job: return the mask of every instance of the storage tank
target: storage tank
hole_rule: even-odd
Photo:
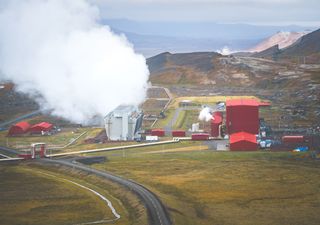
[[[227,133],[230,135],[234,133],[241,132],[245,132],[253,134],[259,134],[259,102],[253,99],[235,99],[233,100],[228,100],[226,103],[226,123]]]

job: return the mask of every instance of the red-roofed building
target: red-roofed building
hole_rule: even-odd
[[[213,119],[211,121],[211,136],[214,137],[219,137],[221,135],[220,132],[220,128],[222,124],[223,118],[223,116],[221,112],[214,112],[213,117]]]
[[[23,122],[25,121],[21,122],[20,122],[10,127],[8,134],[10,136],[14,136],[23,134],[28,132],[31,126],[30,125],[28,122]]]
[[[43,132],[47,132],[51,130],[52,130],[53,126],[52,124],[46,122],[43,122],[36,124],[31,127],[30,129],[30,133],[35,134],[39,134]]]
[[[227,131],[229,135],[239,132],[245,132],[253,134],[259,134],[259,109],[260,103],[254,99],[235,99],[233,100],[228,100],[226,103],[226,125]]]
[[[245,132],[239,132],[230,135],[230,150],[233,151],[256,151],[258,147],[256,137],[254,134],[252,134]]]

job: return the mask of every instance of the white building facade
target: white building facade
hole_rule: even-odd
[[[104,118],[105,124],[106,133],[109,140],[117,141],[121,141],[134,140],[137,133],[141,128],[143,117],[143,113],[136,106],[130,105],[121,105],[111,112]]]

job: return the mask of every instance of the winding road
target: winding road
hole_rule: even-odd
[[[165,207],[155,194],[150,191],[146,188],[139,184],[131,180],[128,180],[118,176],[111,174],[107,172],[91,168],[79,163],[72,161],[72,162],[64,160],[46,159],[41,159],[42,162],[50,164],[57,164],[69,167],[87,172],[98,176],[117,183],[126,187],[131,191],[137,194],[144,204],[147,210],[149,222],[150,225],[170,225],[172,224],[168,213]]]
[[[171,225],[172,223],[168,212],[163,204],[156,195],[146,188],[140,184],[131,180],[128,180],[110,173],[91,168],[83,164],[79,163],[74,160],[58,159],[54,159],[44,158],[38,160],[41,162],[47,164],[52,164],[66,166],[93,174],[110,181],[115,182],[125,187],[129,190],[135,193],[141,200],[144,204],[147,210],[148,218],[150,225]],[[15,155],[19,153],[13,149],[8,148],[0,146],[0,151]],[[6,159],[0,159],[6,161],[23,160],[20,158],[10,158]]]

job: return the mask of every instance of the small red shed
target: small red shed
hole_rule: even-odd
[[[223,117],[223,116],[221,112],[214,112],[213,117],[213,119],[211,121],[211,136],[213,137],[217,137],[221,135],[220,132],[220,126],[222,125]]]
[[[10,127],[8,134],[10,136],[20,135],[28,132],[31,126],[30,125],[28,122],[23,122],[25,121],[21,122],[20,122]]]
[[[155,129],[151,130],[151,136],[156,136],[161,137],[165,136],[165,131],[162,129]]]
[[[183,130],[173,130],[172,132],[172,136],[175,137],[185,137],[186,136],[186,132]]]
[[[230,135],[230,150],[233,151],[256,151],[258,147],[256,137],[254,134],[252,134],[245,132],[239,132]]]
[[[304,143],[305,141],[304,136],[300,136],[301,135],[297,136],[284,136],[282,137],[282,141],[284,144],[295,143]]]
[[[30,129],[30,133],[37,134],[41,133],[42,132],[46,132],[50,131],[53,127],[53,125],[49,123],[45,122],[41,122],[41,123],[36,124],[31,127]]]

